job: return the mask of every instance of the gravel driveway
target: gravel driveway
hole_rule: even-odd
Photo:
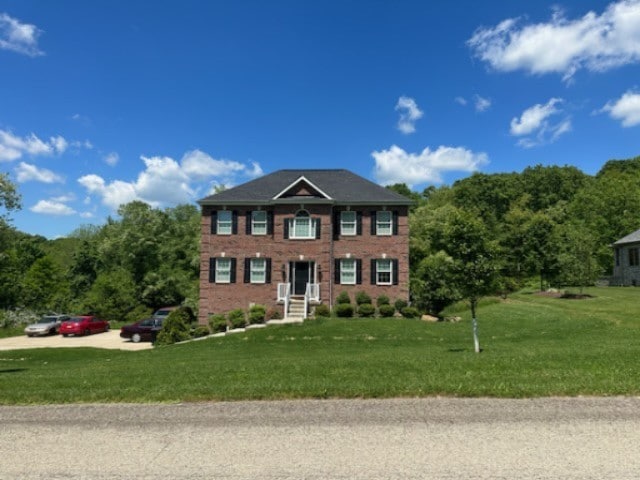
[[[108,332],[77,337],[73,336],[69,337],[64,337],[60,335],[41,337],[28,337],[25,335],[0,339],[0,350],[8,350],[38,348],[85,347],[91,347],[109,349],[132,350],[142,350],[152,348],[151,342],[146,342],[134,343],[128,340],[120,338],[120,330],[116,329]]]

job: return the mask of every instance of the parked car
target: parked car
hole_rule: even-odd
[[[65,337],[71,334],[76,335],[87,335],[99,332],[107,332],[110,328],[109,322],[90,315],[86,315],[84,316],[80,316],[72,317],[68,320],[62,323],[59,330],[61,334]]]
[[[155,318],[164,320],[172,311],[177,309],[179,307],[175,306],[170,306],[168,307],[162,307],[158,309],[154,312],[152,316]]]
[[[137,343],[141,341],[155,341],[156,334],[161,330],[164,319],[162,318],[150,317],[130,325],[126,325],[121,328],[120,337],[131,339],[132,342]]]
[[[70,318],[68,315],[44,315],[41,319],[34,323],[27,326],[24,331],[26,335],[30,337],[35,336],[41,336],[57,334],[62,323]]]

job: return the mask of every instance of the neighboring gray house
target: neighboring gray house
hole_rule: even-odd
[[[614,253],[614,262],[613,275],[611,281],[612,285],[632,286],[640,285],[640,229],[613,243]]]

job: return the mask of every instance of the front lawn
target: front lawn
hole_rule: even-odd
[[[482,307],[478,313],[482,354],[474,354],[469,315],[463,311],[461,323],[433,323],[402,319],[320,319],[300,325],[275,326],[219,338],[137,352],[90,349],[40,349],[0,352],[0,404],[88,402],[165,402],[250,399],[425,396],[434,395],[519,397],[561,395],[640,395],[639,339],[640,335],[640,288],[590,288],[591,299],[575,300],[548,298],[525,292]]]

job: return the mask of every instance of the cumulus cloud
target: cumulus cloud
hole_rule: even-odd
[[[114,152],[111,152],[104,156],[104,161],[110,166],[115,166],[119,161],[119,157],[118,153]]]
[[[402,133],[407,134],[415,132],[415,122],[423,116],[423,112],[418,107],[414,99],[406,96],[400,96],[396,105],[395,110],[400,112],[400,118],[397,127]]]
[[[66,216],[73,215],[77,213],[74,209],[63,203],[52,200],[39,200],[35,206],[30,207],[30,210],[35,213],[60,216]]]
[[[31,181],[35,181],[45,183],[63,183],[64,179],[59,175],[49,170],[39,168],[34,165],[23,162],[21,162],[16,168],[17,181],[20,183]]]
[[[18,53],[33,57],[39,56],[45,54],[39,48],[37,43],[38,37],[43,32],[34,25],[22,23],[18,20],[9,16],[5,13],[0,13],[0,49],[9,50]]]
[[[100,197],[102,204],[115,211],[122,204],[137,200],[141,200],[153,206],[168,206],[193,201],[200,190],[203,182],[233,184],[240,178],[251,178],[264,174],[258,163],[252,162],[250,166],[232,160],[218,160],[199,150],[186,152],[179,163],[170,157],[141,157],[145,167],[139,174],[135,181],[129,182],[118,180],[108,182],[98,175],[92,174],[81,177],[77,180],[86,190],[88,194]]]
[[[442,172],[453,171],[473,172],[489,161],[486,153],[476,153],[461,147],[455,147],[441,146],[433,151],[428,148],[419,153],[409,153],[394,144],[387,150],[371,152],[376,164],[374,174],[379,183],[386,185],[398,183],[404,183],[411,187],[417,184],[428,183],[442,183]]]
[[[490,99],[482,97],[478,94],[474,95],[474,106],[476,111],[479,112],[483,112],[487,110],[487,109],[491,107],[492,103]]]
[[[570,80],[577,70],[584,69],[595,72],[600,72],[624,65],[640,62],[640,0],[622,0],[611,4],[599,15],[591,11],[578,19],[567,19],[561,10],[556,9],[548,22],[522,25],[521,18],[509,18],[492,27],[477,29],[467,43],[475,55],[494,69],[503,72],[522,70],[532,74],[543,74],[554,73],[562,75],[564,80]]]
[[[559,98],[552,98],[545,104],[537,104],[525,110],[519,117],[515,117],[511,120],[510,127],[510,132],[512,136],[521,137],[517,144],[525,148],[529,148],[540,145],[553,142],[558,139],[561,135],[571,131],[572,126],[570,118],[565,116],[556,123],[551,122],[550,118],[555,115],[564,115],[563,111],[557,106],[564,101]]]
[[[632,127],[640,124],[640,94],[632,91],[628,91],[617,100],[608,102],[602,109],[601,111],[609,113],[610,117],[621,122],[623,127]]]
[[[48,141],[44,141],[32,133],[25,137],[19,137],[8,131],[0,129],[0,162],[5,161],[13,161],[18,159],[25,155],[36,156],[59,154],[63,153],[68,147],[68,143],[63,137],[59,136],[51,137]]]

